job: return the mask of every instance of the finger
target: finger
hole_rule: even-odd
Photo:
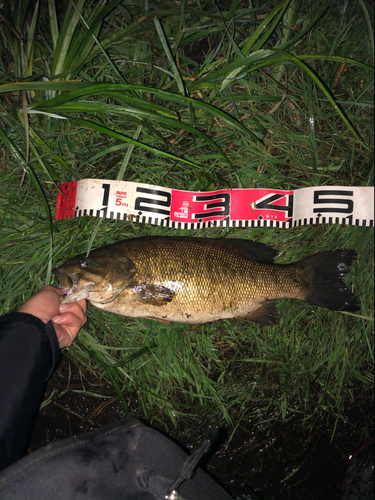
[[[70,311],[74,311],[78,312],[80,310],[84,312],[82,313],[86,313],[87,307],[86,299],[83,299],[79,301],[66,304],[61,304],[60,306],[60,310],[61,312]]]
[[[77,334],[79,329],[83,326],[86,321],[86,316],[82,310],[80,311],[83,313],[78,315],[72,312],[65,312],[59,315],[54,317],[52,320],[55,324],[56,323],[61,326],[67,326],[72,328],[77,329]]]
[[[50,291],[57,293],[59,295],[61,295],[63,293],[63,289],[62,288],[58,288],[51,285],[46,285],[46,286],[41,289],[40,289],[38,293],[45,291]]]
[[[72,345],[78,334],[78,331],[74,330],[75,331],[70,331],[70,329],[63,326],[57,325],[55,322],[54,326],[56,333],[60,349]]]
[[[75,303],[80,306],[82,310],[86,313],[87,307],[87,303],[86,299],[82,299]]]
[[[59,310],[60,314],[71,313],[72,313],[78,316],[83,321],[83,325],[85,323],[87,319],[86,314],[86,301],[84,300],[76,303],[62,304],[60,306]],[[83,303],[81,307],[80,302],[84,302]]]

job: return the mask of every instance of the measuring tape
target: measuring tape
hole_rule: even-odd
[[[185,229],[196,229],[210,227],[269,227],[288,228],[310,224],[337,224],[373,227],[374,221],[374,187],[346,187],[336,186],[310,187],[293,190],[255,189],[222,189],[217,191],[203,192],[184,191],[146,184],[112,180],[85,179],[61,184],[57,199],[55,219],[59,220],[85,216],[101,217],[125,221],[131,220],[135,222]]]

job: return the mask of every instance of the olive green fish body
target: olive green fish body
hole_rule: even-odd
[[[349,250],[342,250],[340,255],[331,256],[336,252],[329,252],[306,258],[294,264],[278,265],[273,263],[274,252],[267,246],[259,243],[242,240],[169,237],[146,237],[128,240],[94,250],[86,260],[82,255],[74,258],[55,271],[63,287],[70,290],[63,300],[67,302],[86,297],[93,305],[108,311],[130,317],[145,317],[167,322],[204,323],[226,318],[244,319],[270,325],[276,321],[275,299],[290,298],[316,303],[316,288],[321,280],[327,272],[327,258],[329,269],[345,290],[344,304],[319,303],[326,307],[337,308],[354,307],[355,299],[343,283],[342,276],[348,271],[354,253]],[[337,260],[344,261],[345,269],[337,270]],[[95,276],[100,276],[99,283]]]

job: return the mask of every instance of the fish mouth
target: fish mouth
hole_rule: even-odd
[[[76,291],[78,283],[74,275],[67,272],[61,268],[56,268],[51,270],[53,274],[54,274],[59,284],[59,288],[63,289],[62,296],[70,294]]]

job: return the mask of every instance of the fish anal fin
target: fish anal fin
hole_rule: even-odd
[[[266,300],[259,305],[259,307],[253,310],[244,316],[238,317],[235,319],[242,320],[257,323],[263,326],[270,326],[278,322],[278,313],[277,308],[275,302],[268,300]]]
[[[175,292],[166,287],[161,285],[147,284],[141,284],[133,287],[134,296],[134,300],[147,304],[155,306],[163,306],[167,304],[172,301],[175,294]]]
[[[171,321],[168,321],[163,319],[152,317],[147,317],[149,316],[145,317],[145,319],[147,319],[157,321],[164,324],[170,325],[171,323]]]

